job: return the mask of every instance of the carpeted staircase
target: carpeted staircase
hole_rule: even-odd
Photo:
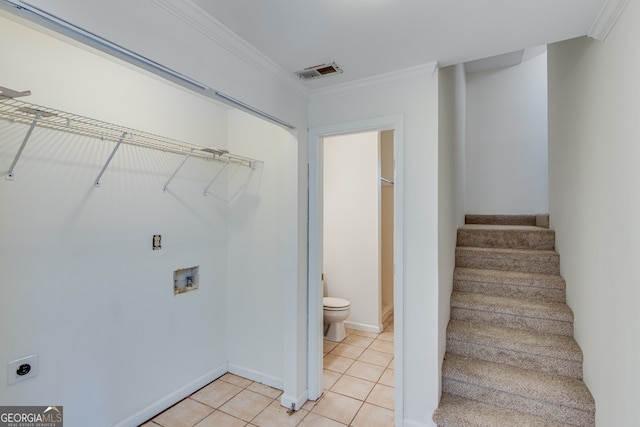
[[[433,418],[439,427],[554,426],[595,426],[595,404],[591,394],[582,380],[582,352],[573,338],[573,313],[565,303],[565,282],[559,274],[559,254],[554,251],[555,233],[548,228],[548,216],[498,216],[466,215],[464,226],[458,230],[453,290],[451,298],[451,317],[447,331],[447,348],[442,371],[442,398]]]

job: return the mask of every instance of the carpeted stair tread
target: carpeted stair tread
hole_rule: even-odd
[[[536,226],[536,215],[485,215],[467,214],[465,217],[465,224],[481,224],[504,225],[525,225]]]
[[[472,322],[477,322],[545,333],[571,336],[573,332],[573,313],[566,304],[548,301],[517,298],[468,292],[453,291],[451,298],[451,319]]]
[[[555,232],[547,228],[542,228],[534,226],[514,225],[488,225],[468,224],[459,228],[457,232],[457,245],[468,247],[486,247],[501,248],[524,249],[545,249],[550,250],[554,248],[555,240]]]
[[[454,272],[454,280],[459,279],[480,282],[486,282],[515,285],[528,286],[544,288],[552,288],[565,290],[565,281],[561,276],[550,274],[531,273],[512,271],[497,270],[457,267]]]
[[[572,337],[553,334],[542,334],[535,332],[485,324],[451,320],[447,329],[447,352],[459,355],[496,363],[502,363],[527,369],[533,369],[551,374],[561,375],[582,380],[582,353],[580,348]]]
[[[519,406],[524,401],[531,402],[521,411],[560,421],[574,423],[578,415],[585,419],[576,425],[590,425],[592,422],[586,422],[595,412],[595,404],[592,396],[583,381],[562,376],[547,374],[502,364],[498,364],[447,353],[443,366],[443,391],[460,395],[467,398],[479,400],[487,399],[486,403],[495,403],[502,407]]]
[[[456,266],[460,267],[509,271],[517,271],[530,273],[551,274],[559,274],[559,257],[558,253],[552,250],[537,250],[471,247],[464,247],[458,246],[456,249]]]
[[[510,314],[542,319],[549,319],[572,322],[573,320],[573,313],[569,307],[563,303],[498,296],[467,292],[453,291],[451,298],[452,307],[456,307]]]
[[[434,414],[433,419],[436,424],[440,427],[512,427],[516,426],[521,427],[572,427],[571,425],[547,420],[543,418],[518,411],[502,408],[492,405],[446,393],[442,393],[440,404]]]
[[[493,346],[499,348],[542,355],[555,358],[576,361],[582,361],[582,351],[576,342],[572,337],[550,334],[544,334],[528,331],[478,323],[473,323],[451,320],[447,330],[448,338],[463,341]]]
[[[564,280],[560,275],[530,273],[509,271],[460,267],[456,267],[454,271],[454,290],[483,293],[553,301],[560,302],[565,302],[565,291],[566,285]]]

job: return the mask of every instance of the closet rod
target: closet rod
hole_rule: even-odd
[[[123,139],[122,143],[130,145],[158,150],[175,154],[186,155],[190,153],[194,157],[207,160],[212,160],[244,166],[253,168],[255,164],[262,161],[242,156],[233,154],[225,150],[196,145],[150,133],[125,127],[94,119],[50,108],[3,96],[0,100],[0,119],[4,119],[19,123],[33,125],[34,115],[40,112],[40,118],[36,121],[36,126],[48,129],[110,141],[117,142],[121,139],[121,135],[126,131],[127,137]]]
[[[383,177],[380,177],[380,180],[391,185],[394,185],[394,182],[390,180]]]

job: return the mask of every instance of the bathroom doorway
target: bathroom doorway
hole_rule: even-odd
[[[389,393],[391,393],[391,416],[398,426],[402,418],[402,273],[402,214],[403,116],[392,116],[339,125],[310,129],[309,149],[309,399],[316,400],[325,393],[324,397],[317,404],[319,408],[328,397],[337,399],[339,394],[350,396],[347,390],[351,385],[356,389],[367,381],[369,388],[361,397],[363,404],[360,411],[372,408],[367,399],[371,399],[374,406],[389,408]],[[350,300],[353,311],[345,323],[349,333],[341,345],[323,341],[323,272],[329,295]],[[360,237],[366,240],[368,246],[360,249],[343,241],[342,247],[324,237],[336,225],[331,223],[333,215],[344,218],[349,215],[354,222],[349,228],[362,228]],[[369,199],[351,197],[336,202],[330,192],[332,187],[352,187],[360,180],[368,185]],[[325,352],[346,366],[336,367],[324,378],[332,387],[323,387],[323,369]],[[365,150],[354,141],[367,134],[374,142]],[[339,260],[354,252],[359,256],[341,265]],[[331,176],[337,169],[343,169],[347,175],[342,177]],[[340,145],[351,153],[335,153],[333,149]],[[358,272],[352,262],[369,267]],[[367,214],[357,212],[368,205]],[[333,163],[336,154],[342,164]],[[337,267],[329,265],[338,258]],[[349,237],[350,243],[357,238]],[[364,223],[373,224],[366,228]]]
[[[374,333],[382,333],[384,321],[393,314],[393,130],[387,130],[331,136],[323,139],[323,275],[325,296],[341,298],[351,302],[350,314],[344,323],[350,329]]]

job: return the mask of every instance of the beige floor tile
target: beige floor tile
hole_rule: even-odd
[[[335,372],[324,368],[323,373],[322,382],[322,386],[323,390],[329,390],[335,383],[340,377],[342,374],[338,372]]]
[[[237,394],[242,391],[242,388],[224,381],[214,381],[191,396],[192,399],[217,409]]]
[[[390,410],[394,410],[394,388],[377,383],[367,398],[366,402],[389,409]]]
[[[341,343],[335,347],[329,354],[332,355],[339,356],[355,360],[364,352],[364,348],[351,345],[343,344],[345,343]]]
[[[298,425],[307,414],[307,411],[301,409],[289,415],[287,408],[282,407],[279,401],[275,401],[271,404],[254,418],[251,423],[256,426],[263,427],[293,427]]]
[[[215,410],[214,409],[191,399],[185,399],[165,411],[153,419],[154,422],[164,427],[191,427]]]
[[[273,400],[267,397],[249,390],[244,390],[238,394],[218,409],[224,412],[235,417],[239,418],[248,422],[252,420],[255,416],[267,407]]]
[[[328,353],[339,344],[336,342],[329,341],[327,340],[323,340],[323,353]]]
[[[139,426],[140,427],[159,427],[159,424],[157,424],[151,421],[149,421]]]
[[[386,332],[394,332],[394,325],[392,322],[391,324],[385,327],[383,331]]]
[[[365,403],[360,410],[350,426],[357,427],[394,427],[394,412],[384,408]]]
[[[308,412],[312,410],[315,406],[317,402],[318,401],[308,400],[307,401],[302,407],[301,410],[304,410]]]
[[[354,330],[352,334],[355,335],[368,338],[372,338],[374,339],[379,335],[376,333],[364,331]]]
[[[224,381],[235,385],[244,388],[248,387],[253,381],[230,373],[227,373],[220,378],[220,379]]]
[[[393,355],[394,353],[394,344],[393,342],[385,341],[378,339],[376,339],[369,347],[369,349],[374,350]]]
[[[346,425],[313,413],[309,413],[299,425],[299,427],[343,427]]]
[[[384,367],[360,361],[355,361],[349,368],[345,373],[345,374],[370,381],[377,382],[383,373],[385,369]]]
[[[216,411],[200,422],[194,427],[242,427],[246,426],[246,422],[220,411]]]
[[[371,391],[376,383],[347,375],[343,375],[331,388],[331,392],[337,393],[363,401],[364,401]]]
[[[339,356],[333,355],[330,353],[323,358],[323,362],[324,368],[336,372],[343,373],[350,367],[354,360]]]
[[[282,391],[260,383],[254,382],[246,389],[256,392],[272,399],[278,398],[282,393]]]
[[[367,348],[374,340],[375,339],[352,334],[344,339],[342,342],[344,344],[360,347]]]
[[[381,384],[386,385],[392,387],[394,387],[394,370],[389,368],[385,369],[382,375],[378,381]]]
[[[377,339],[380,340],[393,342],[394,340],[394,333],[392,332],[382,332],[382,333],[378,335]]]
[[[390,354],[370,349],[366,349],[363,353],[358,359],[360,361],[377,365],[387,367],[393,358],[394,357]]]
[[[388,366],[387,367],[387,368],[392,369],[394,369],[394,360],[396,359],[392,359]]]
[[[361,401],[329,391],[319,401],[312,411],[314,413],[348,425],[355,416],[362,404]]]

